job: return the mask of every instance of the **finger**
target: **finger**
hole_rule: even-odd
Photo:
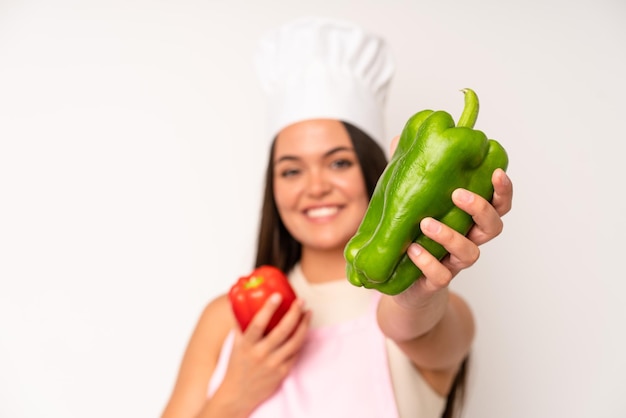
[[[418,244],[414,243],[409,246],[407,253],[412,262],[422,271],[424,277],[415,283],[425,287],[427,291],[434,292],[445,287],[449,284],[453,277],[452,272],[448,269],[435,257]]]
[[[500,215],[492,204],[480,196],[464,189],[456,189],[452,195],[452,199],[455,205],[467,213],[471,216],[475,225],[466,236],[474,243],[480,245],[492,239],[501,233],[503,228],[503,223]]]
[[[388,155],[393,155],[397,146],[400,136],[399,134],[392,139],[390,146],[390,151],[389,149],[390,154]]]
[[[311,312],[307,311],[302,313],[296,328],[290,336],[274,353],[277,357],[283,361],[286,359],[292,360],[299,351],[306,337],[309,328],[311,316]]]
[[[264,344],[266,344],[268,350],[272,350],[281,345],[294,331],[294,330],[300,321],[302,317],[304,309],[304,301],[301,299],[296,299],[285,314],[274,328],[269,333],[266,337]]]
[[[248,326],[246,330],[243,334],[245,339],[252,342],[255,342],[263,338],[264,333],[273,315],[278,308],[282,300],[282,296],[278,293],[273,293],[266,301],[263,306],[255,315]]]
[[[496,169],[493,174],[492,179],[492,183],[494,187],[494,194],[492,199],[492,203],[499,215],[502,216],[509,212],[512,207],[513,187],[509,177],[503,169]]]
[[[279,374],[283,377],[287,376],[297,359],[301,348],[305,341],[310,322],[311,313],[310,311],[304,313],[298,327],[293,334],[290,339],[277,350],[273,354],[279,365],[278,370]]]
[[[466,237],[448,226],[432,218],[424,218],[420,223],[420,228],[425,235],[444,247],[449,254],[442,266],[452,268],[453,271],[459,271],[472,265],[478,260],[480,253],[478,246]]]

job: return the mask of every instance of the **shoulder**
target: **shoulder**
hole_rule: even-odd
[[[218,315],[230,316],[232,320],[234,319],[231,313],[230,301],[227,294],[222,294],[209,301],[206,305],[203,310],[201,317],[202,318],[206,316],[210,317]]]
[[[212,345],[222,346],[221,345],[229,331],[237,324],[233,314],[227,294],[223,294],[210,301],[204,308],[199,318],[196,330],[196,334],[207,337]]]
[[[204,404],[207,394],[206,389],[217,364],[223,342],[236,323],[230,307],[230,303],[227,295],[220,295],[206,304],[201,313],[183,356],[174,389],[162,417],[189,415],[195,414]]]
[[[194,368],[200,365],[204,370],[211,371],[216,363],[220,353],[222,345],[226,337],[236,324],[236,321],[231,309],[229,300],[227,295],[220,295],[206,304],[200,315],[188,345],[185,355],[185,363],[192,364]]]

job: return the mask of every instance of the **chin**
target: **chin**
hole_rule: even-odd
[[[334,251],[343,252],[348,240],[342,239],[340,240],[335,238],[331,240],[321,240],[311,241],[303,243],[303,245],[315,250],[319,251],[332,252]]]

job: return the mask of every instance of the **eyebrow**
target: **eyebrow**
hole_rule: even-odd
[[[338,147],[333,148],[323,154],[324,159],[325,158],[332,155],[332,154],[343,151],[350,151],[355,152],[355,151],[353,147],[342,146],[338,146]],[[274,164],[277,164],[283,161],[295,161],[300,159],[299,157],[291,155],[286,155],[281,157],[274,162]]]

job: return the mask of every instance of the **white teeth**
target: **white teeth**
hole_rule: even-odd
[[[333,215],[338,212],[338,208],[336,207],[322,207],[318,208],[310,209],[307,211],[307,215],[312,218],[318,218]]]

